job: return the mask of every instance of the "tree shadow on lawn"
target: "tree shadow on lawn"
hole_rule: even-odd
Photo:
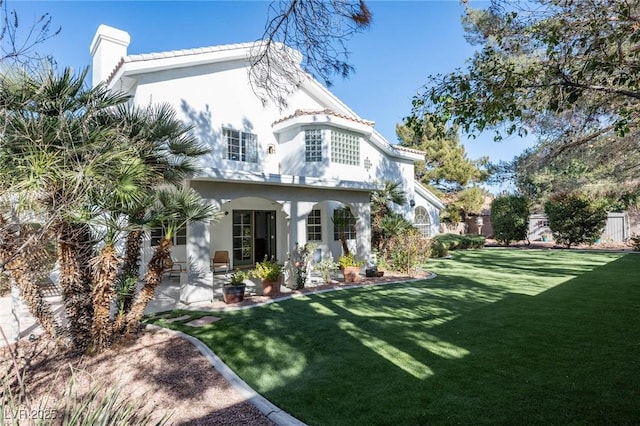
[[[635,423],[640,417],[636,402],[640,394],[640,365],[637,359],[640,331],[636,325],[640,295],[634,276],[640,275],[640,257],[628,255],[532,297],[513,293],[501,285],[490,286],[464,277],[446,278],[314,295],[227,315],[225,319],[206,328],[187,331],[203,340],[249,383],[277,405],[310,424],[353,424],[550,423]]]

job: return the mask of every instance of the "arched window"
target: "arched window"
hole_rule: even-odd
[[[414,222],[415,227],[419,230],[424,237],[431,237],[431,222],[430,217],[427,211],[424,207],[420,206],[415,209]]]

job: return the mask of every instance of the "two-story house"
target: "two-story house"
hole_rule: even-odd
[[[224,212],[222,219],[216,222],[191,224],[184,232],[176,235],[174,258],[189,260],[189,285],[210,282],[209,261],[215,251],[229,251],[233,268],[251,265],[267,256],[283,261],[296,244],[312,241],[318,244],[317,258],[341,255],[341,245],[332,218],[349,208],[346,214],[354,226],[347,227],[347,239],[359,259],[367,260],[370,253],[370,192],[381,187],[383,180],[401,182],[409,202],[397,209],[427,236],[437,233],[442,202],[414,179],[414,162],[425,158],[422,152],[392,145],[375,130],[373,122],[361,118],[316,80],[308,75],[289,98],[285,109],[261,101],[253,91],[248,79],[248,59],[253,43],[225,45],[157,53],[128,55],[129,33],[101,24],[89,48],[93,58],[93,83],[106,81],[110,88],[130,94],[134,104],[143,106],[163,102],[173,105],[185,121],[194,125],[195,134],[211,148],[211,152],[201,159],[199,174],[189,179],[186,184],[200,193],[203,198]],[[155,242],[153,234],[148,244]]]

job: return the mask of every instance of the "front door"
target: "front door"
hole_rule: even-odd
[[[254,210],[233,210],[233,266],[253,265],[258,261],[262,261],[265,257],[270,258],[276,254],[276,211]]]

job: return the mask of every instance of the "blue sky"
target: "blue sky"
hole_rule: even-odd
[[[357,35],[349,42],[350,60],[357,71],[346,80],[336,77],[330,90],[362,117],[376,122],[376,129],[392,143],[396,142],[395,125],[410,113],[412,98],[431,74],[446,73],[465,66],[465,61],[473,54],[473,47],[466,43],[460,21],[464,8],[457,0],[387,1],[368,0],[367,4],[373,15],[373,23],[369,31]],[[39,49],[44,52],[51,52],[61,66],[71,66],[78,69],[91,64],[89,47],[98,25],[106,24],[126,31],[132,36],[128,54],[134,54],[200,47],[221,44],[254,41],[262,36],[267,17],[269,1],[36,1],[8,0],[8,8],[15,8],[25,29],[40,14],[47,12],[52,15],[54,24],[62,26],[62,32]],[[532,143],[515,137],[494,143],[491,134],[484,134],[474,140],[461,136],[469,157],[474,159],[487,155],[492,161],[509,160]],[[471,1],[472,6],[485,7],[487,2]]]

